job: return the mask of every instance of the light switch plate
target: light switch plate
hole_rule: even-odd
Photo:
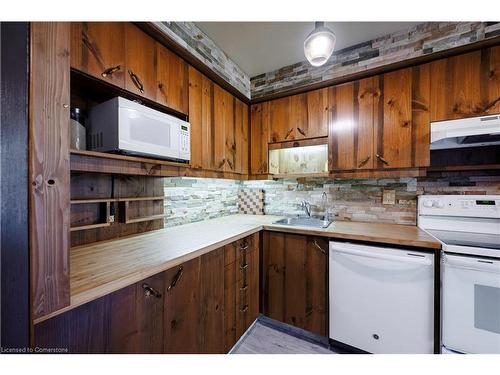
[[[383,195],[382,204],[387,205],[394,205],[395,203],[395,190],[383,190]]]

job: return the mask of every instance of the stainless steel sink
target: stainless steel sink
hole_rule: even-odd
[[[308,217],[294,217],[292,218],[284,218],[273,223],[275,224],[293,226],[303,226],[317,228],[326,228],[333,222],[316,218]]]

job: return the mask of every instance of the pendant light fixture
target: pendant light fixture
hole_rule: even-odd
[[[334,33],[328,28],[324,26],[324,22],[315,22],[315,28],[307,37],[304,42],[304,52],[305,56],[312,66],[320,66],[326,63],[332,54],[335,46],[336,38]]]

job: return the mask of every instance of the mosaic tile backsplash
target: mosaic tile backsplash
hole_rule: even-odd
[[[460,172],[438,173],[418,178],[372,179],[348,180],[321,178],[243,181],[197,178],[165,178],[165,185],[165,226],[172,226],[238,213],[238,188],[262,188],[265,192],[265,202],[264,209],[266,214],[283,215],[290,216],[304,213],[300,204],[304,200],[311,202],[313,215],[323,215],[327,212],[337,215],[334,220],[390,223],[416,225],[417,213],[417,196],[424,194],[500,194],[500,173],[494,171],[480,173],[474,172]],[[395,204],[382,204],[382,198],[385,190],[395,194]]]

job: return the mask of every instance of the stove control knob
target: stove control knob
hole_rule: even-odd
[[[424,200],[423,202],[423,206],[427,208],[431,208],[433,206],[433,202],[429,200]]]
[[[444,203],[441,201],[438,200],[433,202],[433,206],[436,208],[442,208],[444,207]]]

